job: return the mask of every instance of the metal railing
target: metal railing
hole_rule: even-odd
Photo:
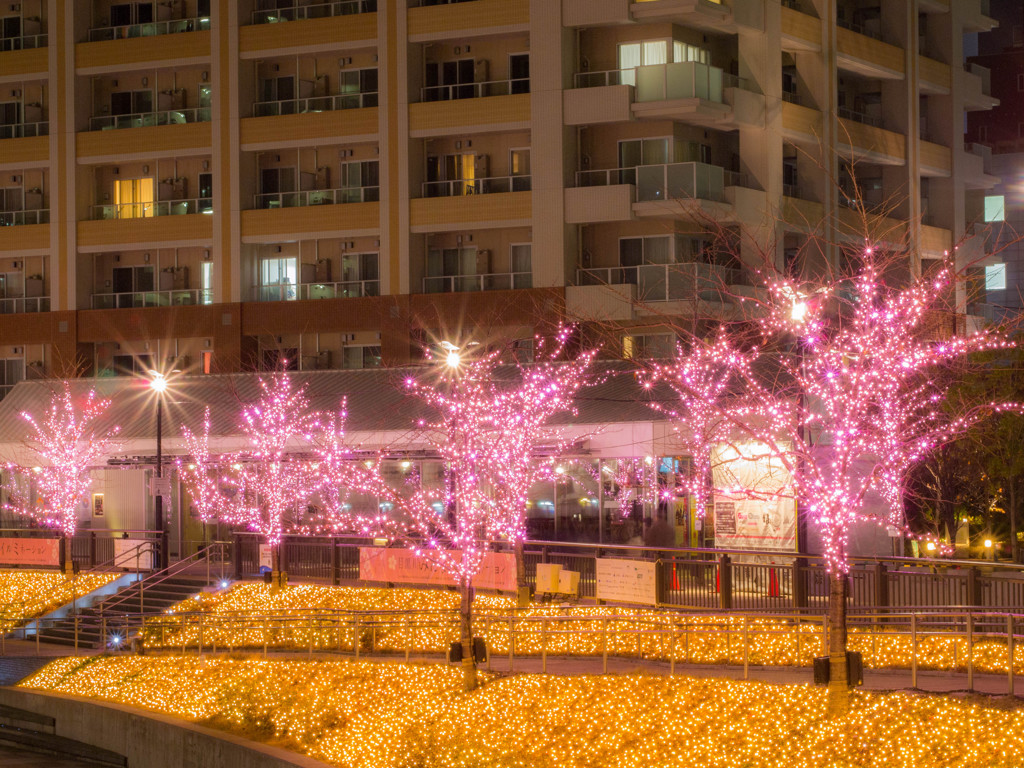
[[[211,118],[211,107],[201,107],[115,115],[90,117],[90,131],[162,126],[193,123],[210,122]]]
[[[50,312],[50,297],[43,297],[20,297],[0,299],[0,314],[16,314],[25,313]]]
[[[882,121],[878,118],[865,113],[859,112],[840,106],[837,110],[837,114],[840,118],[847,119],[860,123],[874,127],[882,127]]]
[[[884,41],[881,31],[864,25],[855,23],[842,17],[837,17],[836,22],[837,26],[848,30],[880,41]]]
[[[44,224],[49,223],[49,209],[38,209],[36,210],[12,211],[0,211],[0,226],[16,226],[23,225]]]
[[[426,198],[431,197],[452,197],[459,196],[527,191],[531,191],[531,175],[512,175],[447,181],[427,181],[422,184],[422,196]]]
[[[576,187],[607,186],[623,184],[636,184],[636,166],[627,168],[584,170],[576,172]]]
[[[532,287],[532,272],[518,272],[516,273],[497,273],[455,276],[429,276],[423,278],[423,290],[424,294],[486,291],[519,289]]]
[[[126,292],[112,293],[98,293],[92,295],[92,309],[112,309],[142,307],[178,306],[187,306],[212,303],[212,290],[194,289],[180,289],[178,290]]]
[[[342,298],[353,298],[379,295],[379,280],[374,280],[317,283],[284,284],[255,286],[257,301],[268,301],[307,300]]]
[[[428,102],[456,100],[515,94],[524,94],[530,92],[530,78],[517,78],[506,80],[499,80],[458,84],[429,86],[421,88],[421,102]]]
[[[353,187],[334,189],[312,190],[278,193],[257,193],[254,197],[254,205],[258,209],[283,208],[379,201],[379,187],[375,186],[369,187]]]
[[[377,12],[377,0],[341,0],[336,2],[317,3],[308,5],[297,5],[289,7],[266,10],[257,10],[252,12],[252,24],[262,24],[330,17],[337,16]]]
[[[198,214],[213,214],[212,198],[193,198],[191,199],[168,200],[114,204],[100,204],[92,206],[92,220],[100,220],[133,219],[160,216]]]
[[[687,263],[638,265],[638,266],[581,269],[577,271],[577,284],[582,286],[595,285],[613,285],[628,284],[637,285],[638,298],[648,301],[701,300],[725,302],[729,300],[725,295],[729,286],[741,284],[741,270],[711,264],[691,262]]]
[[[635,67],[600,71],[577,72],[574,76],[574,88],[600,87],[618,85],[635,85]]]
[[[0,38],[0,52],[12,51],[45,47],[48,45],[48,35],[44,33],[32,35],[25,35],[17,37],[12,37]]]
[[[44,136],[49,135],[49,121],[38,121],[40,122],[23,123],[0,125],[0,139],[21,138]]]
[[[90,42],[165,35],[211,29],[211,17],[195,17],[191,18],[156,21],[132,24],[92,28],[89,32],[89,38]]]
[[[325,112],[378,106],[378,92],[373,92],[340,94],[283,100],[256,102],[253,106],[253,117]]]
[[[725,184],[725,171],[721,167],[699,162],[684,162],[667,164],[637,166],[636,202],[644,202],[670,200],[690,200],[695,199],[715,201],[722,201]]]

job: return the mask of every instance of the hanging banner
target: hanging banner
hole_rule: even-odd
[[[272,547],[268,544],[259,544],[259,571],[260,573],[272,571],[273,567]]]
[[[596,595],[598,599],[617,602],[656,605],[656,567],[655,562],[613,558],[596,558]]]
[[[0,538],[0,563],[11,565],[53,566],[59,566],[60,550],[60,540],[53,538]]]
[[[766,446],[750,441],[738,441],[728,444],[721,444],[712,450],[712,474],[715,491],[714,504],[714,543],[716,548],[733,549],[775,550],[791,552],[796,551],[796,505],[790,473],[777,458],[773,458]]]
[[[456,586],[454,578],[422,556],[402,548],[360,547],[360,580],[446,586]],[[484,556],[481,568],[472,583],[475,588],[516,592],[516,571],[514,554],[487,552]],[[460,553],[453,550],[452,557],[459,557]]]

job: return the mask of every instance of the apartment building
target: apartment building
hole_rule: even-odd
[[[655,352],[671,341],[658,318],[724,311],[744,291],[759,256],[741,231],[767,244],[780,264],[800,250],[810,222],[843,221],[856,178],[868,205],[884,207],[894,231],[906,231],[921,259],[939,258],[963,237],[993,179],[963,141],[964,113],[994,107],[984,68],[963,66],[963,36],[993,28],[984,0],[343,0],[323,3],[300,0],[25,0],[0,3],[0,256],[0,392],[25,376],[129,374],[162,367],[226,373],[285,358],[300,369],[369,367],[414,362],[430,342],[495,336],[526,339],[561,317],[616,323],[623,355]],[[709,219],[740,243],[734,253],[710,247]]]

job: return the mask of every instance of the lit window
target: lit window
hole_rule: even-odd
[[[117,218],[134,218],[153,217],[154,187],[152,178],[140,178],[142,179],[118,180],[114,185],[114,202],[117,212]]]
[[[993,196],[986,196],[984,200],[984,220],[987,222],[1000,222],[1005,220],[1004,196],[999,195]]]
[[[1006,263],[985,266],[985,285],[986,291],[1001,291],[1006,290]]]

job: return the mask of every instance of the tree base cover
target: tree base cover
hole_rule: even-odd
[[[682,766],[822,768],[834,766],[877,768],[998,768],[1024,765],[1024,710],[1010,711],[937,696],[854,692],[850,714],[833,720],[825,716],[825,691],[806,686],[641,675],[565,677],[526,675],[499,678],[481,672],[482,687],[463,694],[460,670],[440,665],[238,659],[97,657],[60,659],[20,684],[25,687],[108,700],[163,712],[304,752],[344,768],[400,768],[406,766]]]

